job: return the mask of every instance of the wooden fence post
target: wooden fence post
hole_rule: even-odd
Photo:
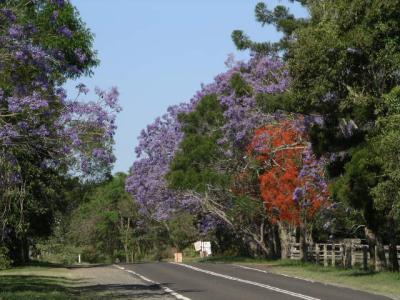
[[[345,250],[345,246],[342,242],[342,244],[340,244],[341,254],[341,263],[344,268],[346,265],[345,259],[346,255],[345,257],[346,253]]]
[[[379,272],[380,270],[381,272],[381,262],[378,252],[378,246],[376,245],[374,246],[375,256],[375,271]]]
[[[324,257],[324,265],[325,267],[328,266],[328,262],[327,249],[327,244],[324,244],[323,247],[324,255],[323,253]]]
[[[364,245],[362,246],[363,254],[363,269],[366,270],[368,269],[368,250],[366,245]]]
[[[397,256],[399,263],[400,266],[400,246],[399,244],[396,248],[397,250],[396,254],[397,252]]]
[[[316,263],[319,264],[320,256],[319,258],[320,254],[319,245],[317,242],[315,245]]]
[[[332,266],[335,266],[336,260],[335,245],[333,242],[332,247],[332,257],[331,255],[332,260],[331,262]]]
[[[351,252],[351,267],[354,267],[356,263],[356,254],[355,247],[352,242],[350,246]]]
[[[340,252],[340,262],[339,264],[344,267],[344,256],[345,254],[343,244],[339,244]]]

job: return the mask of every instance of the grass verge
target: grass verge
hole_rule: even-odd
[[[89,299],[88,297],[80,295],[79,289],[74,288],[78,285],[84,283],[84,279],[74,277],[71,271],[62,267],[54,265],[49,265],[47,266],[36,266],[20,267],[4,271],[0,271],[0,300],[52,299],[56,300],[79,299]]]
[[[385,295],[395,299],[400,299],[400,273],[386,272],[374,272],[357,269],[345,269],[337,267],[326,267],[319,265],[291,260],[274,260],[256,259],[241,257],[209,257],[211,258],[198,259],[193,261],[202,262],[229,263],[241,264],[275,273],[312,280],[319,282],[351,288],[370,292]]]

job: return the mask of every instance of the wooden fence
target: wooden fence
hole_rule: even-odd
[[[352,266],[358,265],[367,268],[370,260],[369,247],[368,245],[358,244],[350,244],[338,243],[326,244],[321,243],[317,244],[311,245],[308,248],[308,259],[325,266],[331,265]],[[290,258],[294,260],[300,260],[300,243],[295,243],[291,245],[290,252]],[[385,254],[387,263],[389,262],[389,247],[384,245]],[[397,255],[400,265],[400,246],[397,246]],[[375,266],[376,270],[380,268],[380,266]]]

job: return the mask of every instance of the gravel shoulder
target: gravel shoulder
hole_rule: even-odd
[[[75,287],[79,292],[81,296],[92,295],[88,297],[92,299],[94,294],[96,299],[176,299],[156,285],[147,283],[135,276],[111,266],[98,266],[94,267],[86,267],[70,268],[73,277],[83,279],[83,283],[82,283]]]
[[[29,266],[10,269],[11,270],[0,271],[0,300],[24,300],[37,299],[66,300],[123,299],[176,299],[159,286],[145,281],[134,275],[111,266],[85,265],[66,267],[55,265],[46,265],[44,266]]]

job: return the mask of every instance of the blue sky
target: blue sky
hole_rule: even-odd
[[[165,112],[168,106],[189,100],[200,87],[201,83],[211,82],[215,75],[225,70],[224,62],[229,53],[234,53],[237,59],[247,59],[248,53],[238,52],[230,38],[231,32],[236,29],[242,29],[256,41],[277,40],[279,36],[273,27],[262,27],[254,19],[254,7],[259,0],[95,0],[70,0],[79,11],[82,18],[95,35],[95,48],[98,52],[102,64],[96,68],[93,78],[81,78],[78,82],[82,82],[92,89],[96,86],[103,88],[117,86],[121,94],[120,100],[123,110],[118,118],[118,129],[116,137],[115,153],[117,158],[114,170],[127,172],[135,159],[134,149],[137,143],[137,137],[143,128]],[[290,4],[291,9],[297,16],[305,16],[307,12],[297,5]],[[288,1],[268,0],[267,5],[271,8],[280,2],[287,5]],[[67,88],[71,94],[75,94],[73,88],[77,82],[68,82]]]

